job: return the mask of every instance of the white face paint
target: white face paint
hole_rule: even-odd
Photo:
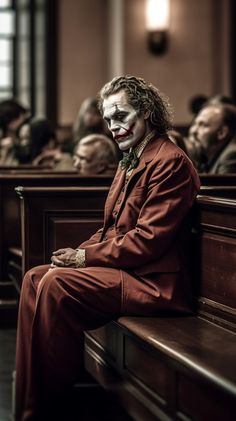
[[[120,149],[123,151],[129,150],[132,147],[136,146],[150,131],[147,122],[147,117],[142,116],[138,116],[137,112],[128,102],[127,96],[124,90],[119,92],[111,95],[103,101],[103,117],[107,123],[109,129],[112,133],[114,139],[117,143]]]

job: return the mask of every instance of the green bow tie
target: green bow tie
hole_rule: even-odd
[[[124,153],[123,158],[120,162],[121,168],[124,170],[130,169],[130,170],[135,168],[137,167],[139,163],[139,159],[136,154],[134,150],[132,150],[132,151],[128,153]]]

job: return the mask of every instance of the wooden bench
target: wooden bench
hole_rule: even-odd
[[[204,174],[200,174],[201,186],[200,194],[203,195],[222,197],[225,198],[236,199],[236,174],[215,175],[215,174],[210,175]]]
[[[227,198],[236,199],[236,174],[226,174],[222,175],[208,174],[200,174],[201,186],[200,194],[205,195],[221,197]]]
[[[23,173],[31,171],[34,172],[38,172],[38,173],[42,171],[42,172],[47,171],[45,172],[50,172],[53,170],[49,167],[38,167],[34,165],[30,164],[19,164],[17,165],[0,165],[0,174],[5,173],[3,172],[10,173],[18,173],[23,172]]]
[[[77,177],[70,179],[71,184],[86,185],[82,187],[71,186],[67,187],[21,187],[17,190],[22,198],[21,202],[14,189],[13,209],[15,214],[5,214],[0,227],[1,231],[7,230],[7,238],[1,238],[2,251],[1,258],[4,263],[5,280],[0,283],[0,325],[4,327],[14,327],[16,323],[18,300],[21,287],[22,277],[26,270],[36,265],[50,262],[51,252],[60,247],[64,247],[67,240],[69,246],[77,246],[79,242],[86,238],[102,225],[104,204],[109,188],[104,183],[111,184],[111,177]],[[52,183],[65,184],[61,176],[51,179]],[[3,208],[6,213],[6,205],[11,206],[8,199]],[[11,190],[7,189],[8,198],[12,197]],[[48,182],[47,177],[44,176],[42,184]],[[41,181],[37,178],[33,179],[37,183]],[[21,208],[22,210],[22,230],[21,227]],[[89,183],[94,183],[93,187],[89,187]],[[44,235],[46,229],[49,235]],[[65,222],[67,227],[64,233]],[[23,181],[28,181],[27,176]]]
[[[236,175],[235,173],[229,174],[221,174],[223,175],[215,174],[206,174],[200,173],[200,175],[201,185],[206,186],[236,186]]]
[[[21,201],[21,209],[22,249],[21,257],[21,271],[17,278],[19,287],[24,273],[29,269],[37,265],[49,263],[53,251],[61,247],[77,247],[79,243],[85,240],[103,224],[103,212],[105,200],[109,190],[109,186],[95,186],[77,187],[17,187],[16,191],[20,197]]]
[[[97,176],[83,177],[74,172],[56,173],[46,170],[39,171],[31,166],[30,172],[26,172],[25,166],[11,168],[0,173],[0,198],[1,202],[0,213],[0,280],[7,280],[9,271],[8,264],[9,259],[12,263],[11,268],[11,272],[19,273],[21,262],[20,252],[21,248],[20,215],[20,210],[19,201],[14,190],[17,185],[34,187],[47,186],[62,186],[110,186],[112,180],[112,176],[101,175]],[[201,180],[203,184],[202,189],[202,194],[208,194],[235,198],[235,188],[234,184],[236,180],[235,175],[217,176],[201,175]],[[206,185],[211,182],[210,186]]]
[[[62,187],[71,186],[110,186],[112,180],[112,176],[93,176],[83,177],[76,173],[69,173],[35,172],[37,173],[29,172],[6,172],[0,173],[0,280],[3,281],[7,279],[7,263],[9,259],[9,250],[14,251],[21,248],[21,229],[20,202],[15,192],[15,186],[29,186],[33,187],[40,186],[58,186]]]
[[[196,312],[191,316],[165,316],[153,318],[135,317],[122,317],[97,330],[85,332],[85,367],[105,389],[113,394],[126,410],[128,414],[136,420],[195,420],[234,421],[236,416],[236,208],[236,201],[198,195],[194,216],[191,251],[192,255],[192,275],[196,300]]]
[[[25,172],[12,170],[0,173],[0,325],[4,327],[15,327],[16,321],[18,300],[22,278],[22,259],[21,226],[20,201],[15,191],[15,187],[19,185],[36,187],[43,186],[59,186],[63,187],[72,186],[95,186],[110,186],[113,177],[105,175],[83,177],[76,173],[54,173],[45,171],[35,172]],[[71,199],[67,196],[67,198],[62,199],[62,203],[65,208]],[[40,234],[43,235],[43,226]],[[94,207],[96,210],[96,203]]]
[[[193,286],[196,298],[196,311],[194,315],[186,317],[166,315],[158,318],[122,317],[99,329],[85,333],[85,365],[88,372],[108,391],[112,393],[135,420],[212,420],[234,420],[236,411],[236,288],[235,284],[236,250],[236,201],[214,197],[198,196],[195,210],[191,246]],[[52,250],[65,245],[68,239],[73,247],[89,235],[87,228],[84,232],[84,238],[78,238],[78,234],[74,229],[81,220],[74,220],[73,210],[67,214],[61,207],[55,211],[51,205],[42,207],[38,214],[43,213],[38,231],[34,223],[27,228],[27,201],[32,215],[47,198],[55,194],[56,204],[62,202],[57,199],[58,191],[37,188],[31,189],[23,188],[20,193],[22,197],[22,208],[25,222],[25,238],[28,243],[29,261],[25,264],[25,268],[49,261]],[[31,246],[34,236],[41,236],[44,228],[45,235],[39,248],[43,250],[43,262],[35,262],[34,251]],[[75,193],[72,189],[68,196],[74,197]],[[27,262],[27,252],[25,251],[25,262]],[[96,225],[101,226],[101,218]],[[93,225],[91,233],[97,228]]]
[[[202,185],[200,190],[200,194],[202,195],[211,196],[215,196],[223,198],[236,199],[236,185],[234,186],[216,185],[210,186]]]

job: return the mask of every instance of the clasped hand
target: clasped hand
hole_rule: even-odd
[[[62,248],[64,249],[59,249],[53,252],[51,259],[51,268],[58,267],[75,267],[76,257],[77,250],[75,250],[71,248]]]

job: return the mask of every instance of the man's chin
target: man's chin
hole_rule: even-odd
[[[123,152],[129,151],[130,148],[135,146],[136,145],[136,141],[133,145],[133,142],[120,142],[122,143],[117,143],[120,150]]]
[[[128,152],[129,150],[129,148],[125,147],[121,147],[121,145],[118,145],[119,149],[123,152]]]

